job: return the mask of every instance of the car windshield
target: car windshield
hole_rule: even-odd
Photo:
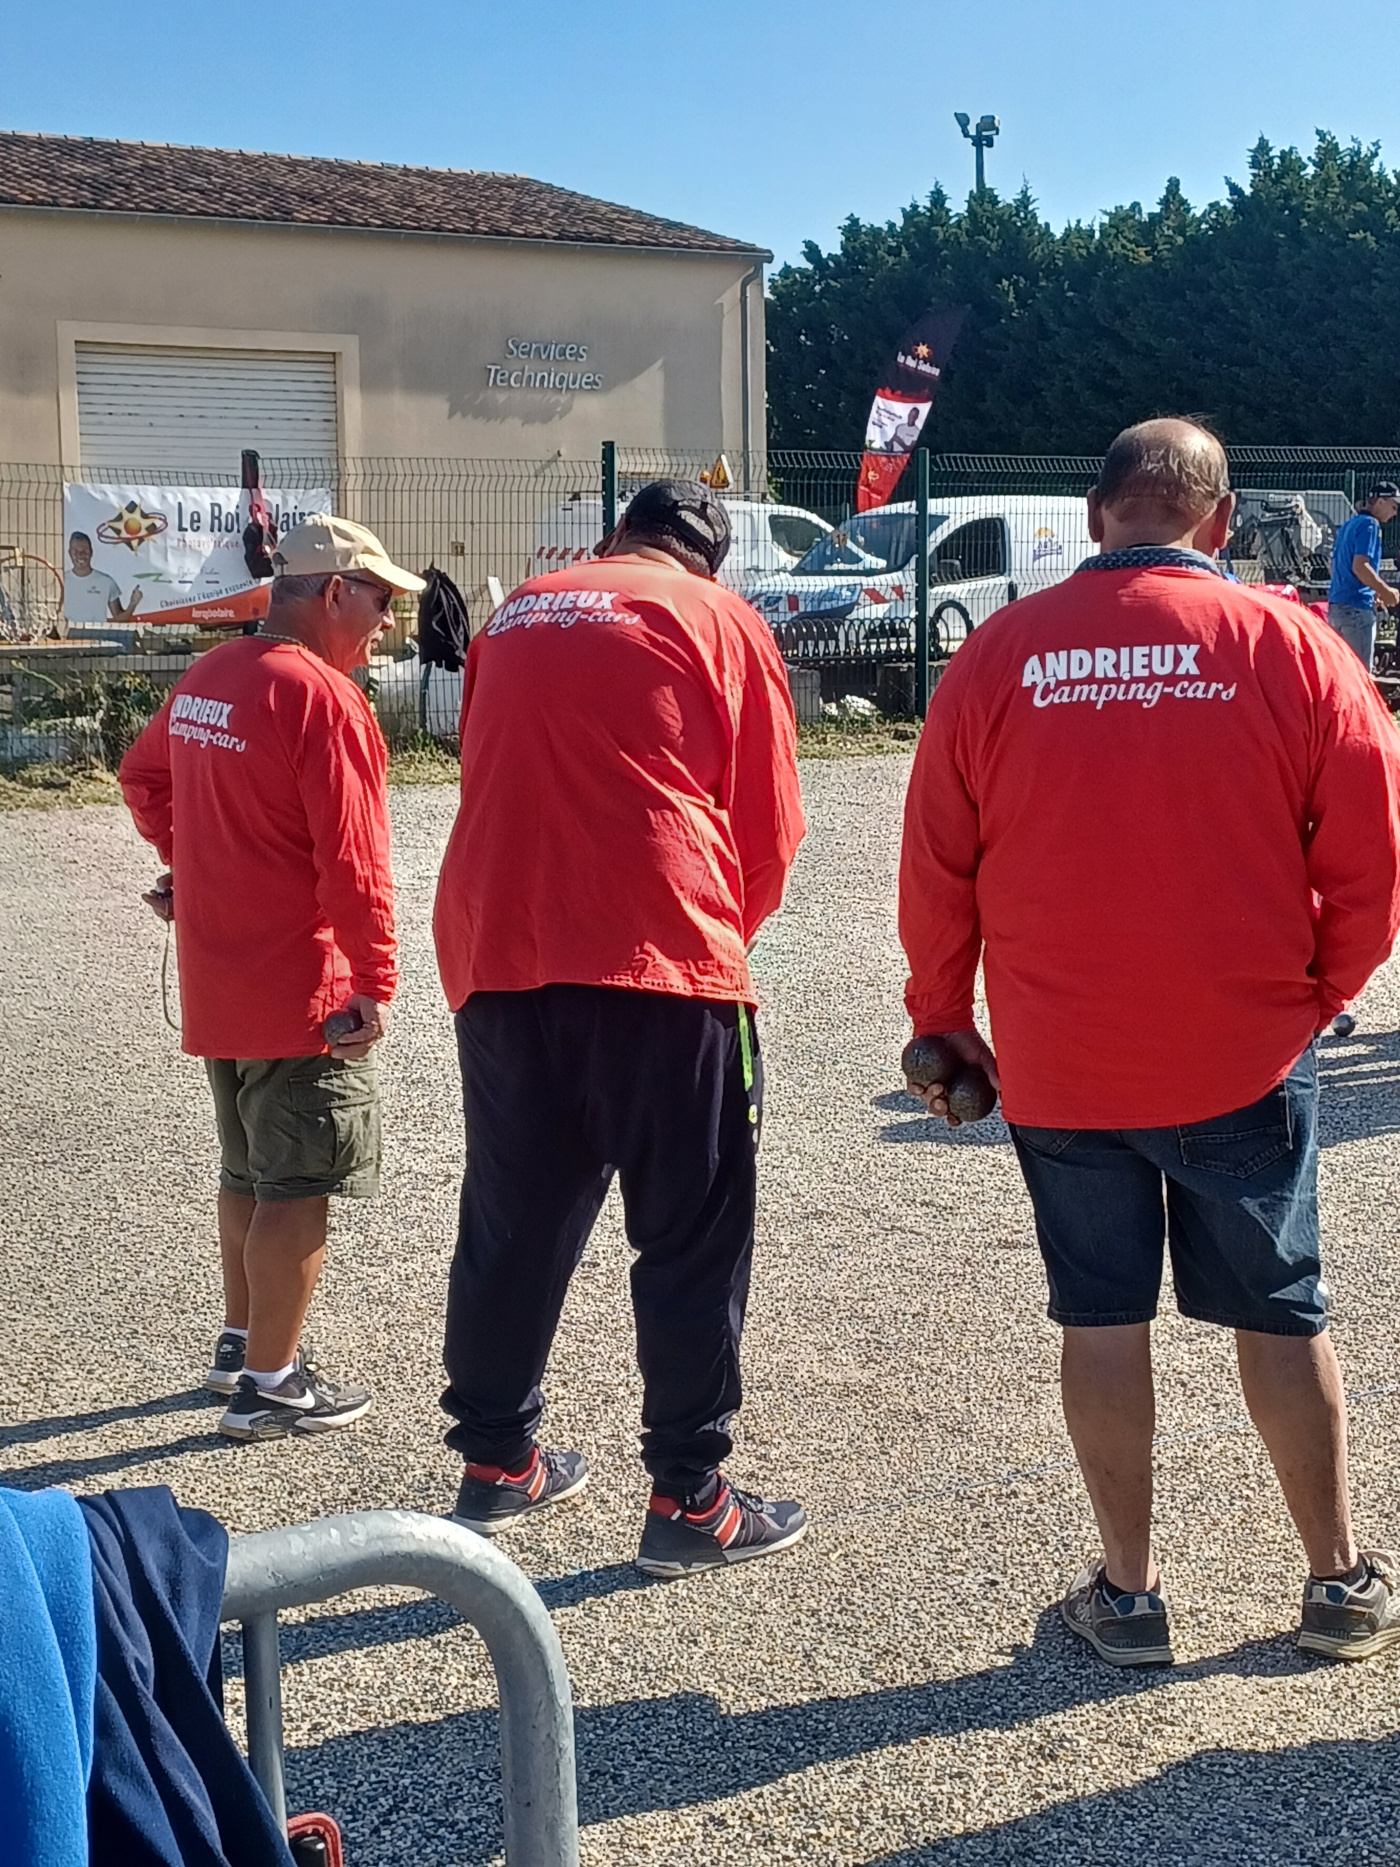
[[[794,568],[794,574],[811,575],[876,574],[901,570],[913,557],[916,539],[916,514],[912,511],[879,510],[854,517],[817,541]],[[930,531],[943,522],[943,515],[930,514]]]
[[[794,559],[800,558],[824,533],[824,527],[815,518],[789,513],[774,513],[769,515],[770,537],[778,549]]]

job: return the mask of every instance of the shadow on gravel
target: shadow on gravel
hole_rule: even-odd
[[[116,1406],[84,1413],[0,1426],[0,1454],[8,1447],[79,1432],[93,1431],[114,1423],[132,1419],[147,1418],[212,1406],[218,1398],[201,1387],[135,1404]]]
[[[190,1453],[223,1453],[236,1451],[235,1442],[218,1437],[211,1428],[210,1433],[199,1435],[191,1434],[172,1441],[128,1449],[84,1459],[59,1460],[8,1470],[0,1470],[0,1479],[11,1488],[27,1491],[53,1486],[85,1488],[89,1480]]]
[[[332,1655],[432,1637],[455,1627],[468,1625],[462,1616],[446,1604],[430,1598],[407,1603],[318,1616],[304,1623],[284,1624],[279,1634],[283,1666]],[[639,1589],[662,1586],[628,1562],[538,1582],[535,1588],[548,1609],[569,1608],[590,1600]],[[225,1631],[223,1670],[226,1679],[242,1676],[241,1639],[231,1631]]]
[[[1104,1867],[1105,1863],[1149,1862],[1154,1867],[1195,1867],[1196,1862],[1288,1863],[1288,1867],[1334,1867],[1342,1860],[1379,1865],[1393,1859],[1394,1782],[1400,1770],[1400,1738],[1321,1741],[1277,1751],[1210,1750],[1164,1769],[1140,1785],[1073,1799],[1004,1825],[942,1840],[870,1862],[870,1867],[989,1867],[1014,1862],[1017,1867]],[[1061,1754],[1052,1740],[1043,1747],[1047,1759]]]
[[[1002,1145],[1010,1142],[1009,1130],[999,1114],[994,1113],[982,1122],[951,1129],[942,1121],[923,1114],[923,1104],[908,1091],[895,1089],[871,1098],[871,1106],[883,1111],[913,1116],[917,1119],[888,1124],[879,1130],[878,1138],[887,1143],[923,1142],[957,1147]]]
[[[738,1795],[811,1767],[845,1760],[924,1738],[1021,1727],[1084,1704],[1147,1697],[1164,1687],[1214,1675],[1283,1676],[1314,1668],[1287,1638],[1249,1643],[1198,1664],[1134,1675],[1113,1671],[1092,1659],[1049,1609],[1040,1617],[1032,1646],[1018,1648],[1009,1664],[962,1678],[743,1713],[728,1713],[709,1695],[692,1694],[581,1708],[576,1713],[580,1814],[583,1824],[681,1808]],[[476,1712],[338,1737],[288,1754],[289,1782],[298,1805],[327,1807],[341,1823],[358,1867],[386,1867],[410,1858],[426,1867],[480,1867],[501,1849],[495,1712]],[[1142,1855],[1153,1862],[1276,1858],[1213,1850],[1197,1837],[1187,1853]],[[1273,1773],[1265,1797],[1286,1808],[1290,1795],[1285,1754],[1268,1753],[1257,1761]],[[1348,1827],[1342,1778],[1327,1782],[1333,1838]],[[1100,1862],[1121,1858],[1102,1850],[1084,1857]],[[1243,1757],[1235,1766],[1244,1777],[1255,1763]],[[1150,1803],[1151,1784],[1133,1792]],[[1368,1791],[1356,1814],[1374,1806]]]
[[[1359,1030],[1347,1039],[1324,1037],[1318,1043],[1320,1088],[1319,1137],[1322,1147],[1400,1131],[1400,1032],[1371,1033]]]
[[[978,1123],[966,1124],[952,1130],[941,1120],[926,1116],[920,1119],[887,1124],[878,1131],[878,1139],[887,1143],[927,1143],[957,1148],[1009,1145],[1011,1139],[1008,1127],[1000,1117],[993,1115]]]

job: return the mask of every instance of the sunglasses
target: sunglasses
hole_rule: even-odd
[[[396,594],[394,590],[374,580],[340,572],[342,581],[359,585],[371,591],[375,596],[377,608],[380,614],[388,614]]]

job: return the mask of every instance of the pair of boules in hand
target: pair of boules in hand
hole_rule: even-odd
[[[914,1091],[942,1088],[946,1102],[946,1118],[950,1126],[981,1121],[995,1108],[997,1092],[986,1070],[968,1059],[944,1036],[917,1036],[903,1049],[901,1064],[906,1080]]]

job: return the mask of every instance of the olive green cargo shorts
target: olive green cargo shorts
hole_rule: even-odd
[[[213,1095],[221,1153],[220,1185],[227,1190],[266,1202],[323,1196],[370,1197],[377,1194],[381,1151],[380,1110],[376,1059],[350,1061],[323,1055],[265,1060],[205,1059]]]

